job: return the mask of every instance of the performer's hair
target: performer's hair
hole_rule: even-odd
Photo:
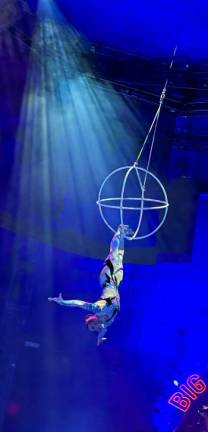
[[[93,322],[97,322],[98,321],[98,317],[97,319],[96,315],[92,314],[87,314],[85,317],[85,323],[88,327],[89,324]]]
[[[89,325],[93,324],[93,323],[95,324],[99,322],[99,320],[97,316],[93,314],[90,314],[86,315],[85,319],[85,323],[88,329],[89,329]]]

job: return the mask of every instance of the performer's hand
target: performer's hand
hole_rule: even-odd
[[[108,339],[105,337],[99,337],[98,335],[97,342],[97,346],[101,345],[101,343],[102,343],[106,340]]]
[[[119,227],[120,232],[125,236],[131,236],[135,233],[133,231],[129,226],[129,225],[120,224]]]
[[[124,233],[129,229],[129,226],[128,225],[120,224],[119,226],[119,230]]]
[[[49,297],[48,300],[49,301],[53,301],[60,305],[64,304],[63,303],[63,299],[62,294],[61,292],[58,297],[54,297],[53,299],[53,297]]]

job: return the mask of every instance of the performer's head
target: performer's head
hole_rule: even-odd
[[[98,317],[96,315],[92,314],[88,314],[85,318],[85,323],[89,331],[94,331],[98,332],[103,328],[102,323]]]

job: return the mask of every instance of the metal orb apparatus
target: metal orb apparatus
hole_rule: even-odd
[[[163,224],[167,215],[169,205],[167,195],[164,187],[158,178],[152,173],[149,170],[153,147],[155,140],[156,132],[161,109],[166,95],[166,91],[168,83],[168,79],[167,77],[164,87],[160,96],[159,106],[136,160],[133,165],[121,167],[115,170],[108,175],[103,182],[100,188],[97,202],[102,219],[109,229],[115,232],[116,230],[107,219],[104,214],[104,208],[119,210],[120,218],[120,224],[125,224],[130,226],[131,233],[126,236],[127,239],[134,240],[143,239],[149,237],[157,232]],[[105,187],[107,188],[109,181],[114,181],[111,185],[119,184],[114,178],[122,173],[123,175],[119,196],[106,198]],[[152,229],[151,224],[146,223],[150,228],[149,232],[144,233],[143,226],[144,218],[146,219],[148,214],[155,211],[162,212],[162,216],[159,218],[159,222],[155,224],[156,226]],[[152,131],[153,133],[147,163],[145,168],[140,167],[138,163],[140,159]],[[136,191],[136,196],[128,196],[128,186],[130,173],[134,175],[134,190],[137,183],[138,187],[138,194]],[[138,218],[136,221],[136,228],[132,229],[130,222],[130,217],[124,220],[124,212],[131,211],[136,212]],[[169,72],[171,71],[175,55],[177,50],[177,45],[173,52],[173,56],[169,68]],[[152,197],[149,192],[155,191],[156,187],[159,192],[157,197]],[[154,187],[150,189],[150,183],[154,183]]]
[[[144,239],[156,233],[165,221],[167,214],[169,205],[167,195],[164,187],[158,178],[148,170],[140,167],[139,168],[136,163],[134,165],[121,167],[110,173],[103,182],[100,189],[97,202],[102,219],[109,229],[115,232],[116,230],[106,218],[104,214],[104,208],[117,209],[120,214],[120,223],[123,224],[130,222],[124,219],[124,211],[134,211],[138,216],[138,222],[131,234],[127,236],[127,239],[132,240]],[[163,214],[157,226],[149,232],[145,234],[140,233],[143,219],[147,214],[148,212],[156,211],[159,210],[163,210]],[[123,180],[121,186],[121,192],[120,196],[108,198],[102,196],[105,195],[105,187],[108,186],[109,181],[117,181],[116,177],[118,173],[123,173]],[[127,196],[125,193],[130,174],[135,176],[135,181],[138,185],[138,195],[133,197]],[[160,198],[149,197],[145,196],[146,188],[148,182],[148,178],[159,186],[160,192]],[[145,176],[145,182],[141,178]],[[133,206],[130,204],[133,203]]]

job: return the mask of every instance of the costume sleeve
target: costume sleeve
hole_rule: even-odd
[[[98,305],[94,303],[87,302],[80,300],[63,300],[61,304],[61,305],[69,307],[74,307],[81,308],[88,311],[93,313],[97,313],[101,311],[101,307]]]

